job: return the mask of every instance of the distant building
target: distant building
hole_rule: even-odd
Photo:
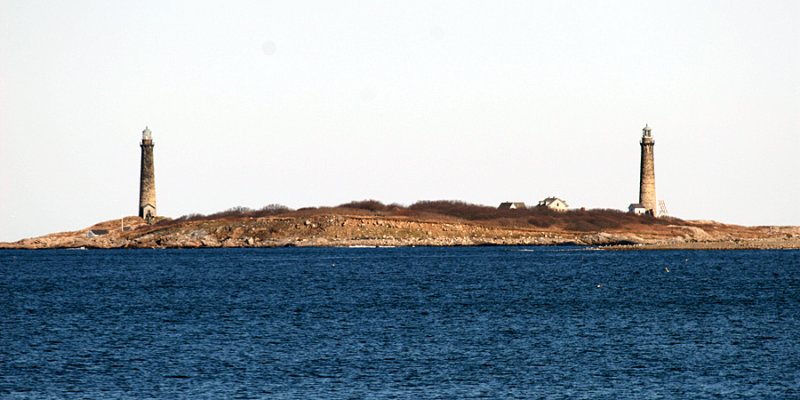
[[[639,203],[633,203],[629,205],[628,209],[629,213],[632,213],[638,215],[647,215],[649,214],[649,210],[643,205]]]
[[[651,128],[647,124],[643,129],[642,137],[640,142],[641,150],[640,177],[639,200],[637,204],[641,205],[647,210],[645,214],[657,216],[657,208],[654,163],[654,146],[655,142],[652,136]]]
[[[538,203],[538,207],[546,207],[552,210],[557,211],[567,211],[569,207],[567,203],[563,200],[559,198],[555,197],[548,197]]]
[[[151,132],[147,126],[142,133],[141,150],[140,187],[139,206],[138,215],[149,223],[153,222],[156,215],[156,201],[153,152],[154,145]]]
[[[640,215],[658,216],[660,214],[657,208],[657,204],[655,184],[654,159],[654,148],[655,142],[653,138],[651,129],[647,123],[643,129],[642,137],[640,143],[641,151],[640,174],[639,199],[638,203],[633,203],[629,205],[628,212],[633,214]],[[663,212],[666,215],[666,206],[662,204]]]
[[[504,202],[499,205],[498,209],[526,209],[526,206],[524,202]]]

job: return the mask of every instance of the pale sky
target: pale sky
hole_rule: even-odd
[[[504,201],[534,202],[554,194],[575,207],[624,209],[637,200],[641,127],[650,124],[655,141],[657,195],[675,217],[752,225],[800,225],[800,138],[800,1],[358,1],[183,1],[0,1],[0,242],[73,229],[137,213],[141,130],[149,125],[154,137],[158,212],[167,216],[220,211],[235,206],[258,208],[274,202],[295,208],[369,199],[407,204],[420,200],[453,199],[494,206]]]

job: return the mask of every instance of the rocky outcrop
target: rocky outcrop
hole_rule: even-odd
[[[126,217],[121,220],[107,221],[79,231],[60,233],[8,243],[0,243],[0,248],[26,248],[31,249],[54,248],[195,248],[309,246],[462,246],[485,245],[559,245],[568,244],[611,247],[616,249],[669,248],[775,248],[800,248],[800,227],[743,227],[713,223],[691,223],[675,225],[632,226],[613,230],[596,232],[581,232],[558,229],[541,230],[512,227],[504,227],[452,219],[430,220],[403,217],[327,214],[314,215],[207,219],[192,221],[170,221],[165,219],[152,225],[137,217]]]

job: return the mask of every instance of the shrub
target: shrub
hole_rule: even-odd
[[[547,215],[536,215],[534,216],[530,216],[527,221],[530,225],[542,228],[546,228],[551,226],[555,224],[556,220],[553,216]]]
[[[275,203],[264,206],[260,209],[259,210],[259,211],[264,212],[285,212],[292,211],[289,207],[279,204],[273,204]]]
[[[251,216],[256,217],[260,217],[269,216],[286,213],[292,212],[293,210],[286,206],[279,204],[269,204],[256,211],[250,213]]]
[[[508,212],[513,210],[499,210],[493,207],[471,204],[461,201],[442,200],[438,201],[420,201],[411,205],[409,209],[420,212],[439,214],[470,220],[484,220],[510,216],[515,214]]]
[[[354,201],[336,206],[339,208],[347,208],[364,210],[371,211],[384,211],[388,207],[379,201],[371,199],[367,200],[358,201]]]
[[[223,218],[240,217],[245,216],[253,211],[252,209],[245,207],[240,206],[236,206],[228,209],[224,211],[215,213],[208,216],[210,218]]]

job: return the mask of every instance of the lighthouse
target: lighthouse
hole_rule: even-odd
[[[153,152],[154,144],[152,138],[152,134],[147,126],[142,133],[141,150],[140,185],[139,208],[138,213],[139,217],[144,218],[148,223],[152,223],[156,215],[156,198],[155,187],[154,164]]]
[[[639,197],[639,203],[644,210],[644,213],[657,217],[657,205],[655,183],[654,160],[654,146],[655,142],[652,136],[651,128],[647,124],[643,129],[642,137],[640,142],[641,150],[640,178]]]

